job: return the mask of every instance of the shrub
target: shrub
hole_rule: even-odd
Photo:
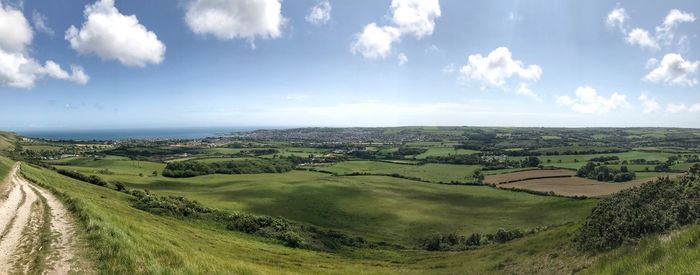
[[[697,173],[691,172],[676,181],[672,181],[668,177],[644,184],[639,187],[622,191],[600,201],[577,234],[574,241],[581,250],[601,251],[609,250],[628,242],[635,242],[646,235],[665,232],[688,224],[697,223],[700,219],[700,178]]]
[[[97,176],[93,175],[88,176],[77,171],[73,171],[60,169],[56,171],[58,172],[58,173],[78,180],[90,183],[95,185],[102,186],[106,186],[107,182]]]

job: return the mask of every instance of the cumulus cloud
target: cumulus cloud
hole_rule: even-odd
[[[401,66],[407,63],[408,62],[408,58],[406,54],[402,53],[400,53],[397,58],[398,60],[398,64]]]
[[[65,39],[69,41],[72,48],[82,54],[95,54],[104,60],[116,60],[125,65],[143,67],[149,64],[158,64],[163,62],[166,46],[158,39],[157,35],[141,24],[135,15],[123,15],[114,5],[114,0],[101,0],[86,6],[84,12],[86,20],[79,29],[73,25],[65,32]]]
[[[465,77],[473,80],[480,81],[484,86],[491,86],[502,87],[510,77],[516,77],[523,80],[537,81],[542,76],[542,70],[540,66],[536,65],[525,66],[522,61],[514,60],[511,53],[507,47],[499,47],[484,57],[480,54],[470,55],[468,58],[468,64],[464,66],[460,69],[460,74]]]
[[[51,36],[54,36],[54,30],[48,26],[47,19],[44,15],[35,10],[32,13],[32,21],[35,29],[39,31],[47,34]]]
[[[566,96],[561,96],[557,97],[556,101],[558,105],[568,107],[574,112],[588,114],[605,114],[621,106],[627,106],[628,104],[625,95],[614,93],[608,98],[598,95],[596,89],[586,86],[584,87],[578,87],[575,93],[575,97],[573,98]]]
[[[541,101],[541,100],[537,94],[529,87],[529,84],[525,83],[520,83],[517,89],[516,90],[516,94],[526,96],[531,98],[537,101]]]
[[[58,64],[53,61],[49,60],[42,66],[35,60],[22,53],[8,53],[0,48],[0,85],[5,85],[18,88],[30,88],[34,87],[36,80],[46,76],[62,80],[66,80],[81,84],[86,84],[89,78],[81,66],[73,66],[70,74],[61,68]]]
[[[20,10],[14,8],[8,5],[5,5],[0,1],[0,48],[8,52],[25,52],[28,45],[30,45],[33,38],[33,32],[28,22]]]
[[[46,76],[58,79],[67,80],[82,84],[86,84],[89,78],[82,68],[75,66],[71,74],[62,69],[58,64],[53,61],[49,60],[42,65],[28,55],[27,50],[31,43],[33,32],[28,22],[22,13],[18,10],[10,6],[4,6],[0,1],[0,85],[21,88],[32,88],[35,84],[36,80]]]
[[[609,13],[607,17],[606,24],[607,26],[611,28],[615,28],[616,27],[620,29],[620,31],[625,32],[624,22],[628,19],[628,16],[624,8],[616,8],[609,12]]]
[[[617,27],[625,35],[625,41],[631,45],[650,50],[658,50],[664,47],[670,47],[676,44],[680,50],[687,49],[689,42],[687,35],[682,35],[676,40],[675,27],[682,23],[687,23],[694,22],[696,18],[694,14],[676,9],[670,10],[661,24],[655,28],[655,33],[652,33],[642,28],[635,28],[628,32],[626,23],[629,17],[624,9],[618,7],[609,12],[606,21],[606,25],[610,28]]]
[[[697,103],[690,106],[686,106],[685,104],[668,104],[666,110],[671,113],[679,113],[684,112],[693,113],[700,112],[700,103]]]
[[[419,38],[432,34],[435,27],[435,19],[441,15],[439,0],[392,0],[391,6],[392,14],[392,22],[400,29],[402,33],[409,33]]]
[[[697,71],[700,65],[700,61],[686,61],[680,54],[674,53],[670,53],[665,55],[657,67],[647,74],[644,78],[644,80],[655,83],[664,83],[669,85],[686,86],[690,87],[695,86],[698,82],[694,75]]]
[[[638,46],[642,48],[657,50],[660,48],[655,38],[650,35],[648,31],[640,28],[635,28],[627,34],[626,40],[629,44]]]
[[[371,23],[366,25],[361,33],[356,34],[356,39],[351,45],[351,52],[354,54],[359,54],[368,59],[385,59],[392,51],[392,46],[394,42],[400,41],[402,36],[408,34],[412,35],[418,39],[421,39],[432,34],[435,27],[435,19],[441,16],[439,0],[393,0],[390,7],[391,13],[391,25],[387,26],[379,26],[375,23]]]
[[[639,99],[641,106],[642,104],[642,111],[645,113],[652,113],[656,112],[660,109],[660,105],[658,103],[655,98],[651,98],[646,95],[647,94],[643,94],[639,96],[638,101]]]
[[[324,25],[330,20],[331,16],[332,7],[328,1],[323,1],[312,7],[308,14],[306,15],[305,20],[310,23],[314,25]]]
[[[694,22],[696,18],[694,14],[686,12],[676,9],[671,9],[667,15],[664,19],[662,25],[656,27],[656,32],[659,39],[664,40],[666,44],[670,44],[673,42],[675,35],[673,30],[678,24],[683,23],[687,23]]]
[[[361,33],[357,34],[357,39],[351,46],[351,50],[353,54],[359,54],[368,59],[379,59],[377,58],[385,59],[391,52],[393,43],[399,40],[400,36],[400,33],[398,29],[390,26],[379,27],[374,23],[369,23]]]
[[[186,10],[185,20],[190,29],[196,34],[207,35],[212,35],[217,38],[222,40],[245,39],[253,43],[255,38],[272,39],[280,37],[285,20],[281,13],[281,0],[194,0],[189,3]]]

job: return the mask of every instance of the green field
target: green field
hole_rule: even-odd
[[[383,175],[398,174],[405,177],[416,178],[426,181],[438,183],[463,182],[473,182],[472,176],[475,170],[480,167],[477,165],[464,165],[442,164],[429,163],[423,165],[403,164],[374,161],[346,161],[327,166],[321,167],[317,170],[325,171],[341,175],[353,173],[363,173]]]
[[[130,195],[67,178],[50,171],[23,165],[23,175],[52,189],[62,197],[80,218],[81,226],[88,228],[84,233],[90,244],[92,258],[99,273],[122,274],[135,272],[149,274],[316,274],[323,273],[346,274],[357,274],[358,270],[368,274],[417,274],[496,273],[571,272],[585,268],[594,257],[574,251],[569,244],[571,235],[577,229],[574,224],[554,228],[501,245],[492,245],[476,250],[460,252],[430,252],[410,250],[392,250],[352,249],[330,253],[288,248],[259,237],[225,230],[213,225],[154,215],[134,208],[130,206]],[[538,211],[527,206],[527,210]]]
[[[541,226],[576,221],[586,216],[596,200],[575,200],[499,190],[487,187],[440,185],[382,176],[362,176],[340,177],[314,172],[296,171],[280,174],[234,175],[211,175],[181,179],[145,176],[136,176],[160,165],[153,163],[139,162],[143,168],[139,168],[134,160],[89,161],[82,166],[65,166],[91,175],[107,167],[115,174],[96,174],[111,182],[122,182],[130,188],[147,189],[158,193],[182,196],[197,200],[207,206],[230,211],[240,210],[260,214],[283,217],[378,240],[412,245],[417,238],[434,233],[458,232],[464,234],[495,231],[500,227],[506,228],[529,229]],[[414,167],[420,166],[382,163],[378,165]]]
[[[60,165],[59,168],[83,171],[91,173],[98,173],[98,171],[107,169],[112,173],[120,175],[137,175],[141,174],[150,176],[153,171],[157,171],[159,175],[165,166],[164,164],[146,161],[135,161],[124,157],[114,156],[109,156],[102,158],[80,157],[75,157],[59,160],[49,161],[49,163],[56,165]]]
[[[415,157],[419,159],[423,159],[429,157],[441,156],[460,155],[467,155],[476,153],[479,151],[464,149],[458,149],[451,147],[430,147],[427,151]]]
[[[677,155],[673,153],[663,152],[633,151],[621,153],[603,154],[569,155],[539,156],[542,165],[573,169],[577,169],[584,165],[589,160],[593,158],[607,156],[618,156],[621,161],[627,160],[628,161],[635,159],[645,159],[648,161],[658,160],[663,162],[667,160],[669,156]],[[644,167],[649,167],[652,172],[654,168],[654,165],[637,165],[629,164],[628,167],[635,171],[644,171]],[[526,157],[513,157],[509,159],[521,160]]]

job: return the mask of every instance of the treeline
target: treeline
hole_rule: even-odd
[[[575,244],[582,250],[597,251],[606,251],[620,246],[625,243],[639,241],[642,237],[652,234],[664,233],[689,224],[696,224],[700,222],[700,165],[696,164],[686,175],[682,176],[676,180],[672,180],[667,177],[658,179],[635,188],[622,191],[600,201],[577,234],[574,240]]]
[[[60,169],[55,171],[58,173],[75,179],[93,184],[100,186],[105,186],[108,184],[106,181],[99,177],[94,175],[89,175],[89,176],[76,171]]]
[[[196,161],[185,161],[168,163],[162,173],[163,176],[177,178],[192,177],[211,174],[248,174],[271,173],[283,173],[293,170],[296,166],[295,162],[287,158],[274,158],[270,159],[250,159],[234,160],[222,162],[207,163]]]
[[[460,155],[438,156],[430,156],[424,159],[421,163],[442,163],[449,164],[472,165],[482,165],[484,170],[493,170],[515,168],[526,168],[537,167],[541,164],[541,160],[537,157],[529,156],[521,160],[510,160],[504,157],[492,155],[472,154],[470,155]]]
[[[377,243],[368,241],[360,237],[351,236],[341,232],[319,228],[314,226],[304,225],[279,217],[261,216],[238,212],[234,213],[228,213],[214,209],[205,207],[195,201],[189,200],[183,197],[171,196],[159,196],[146,191],[134,190],[130,192],[135,197],[133,207],[159,215],[166,215],[182,219],[199,219],[211,221],[220,225],[228,230],[242,232],[276,240],[289,247],[326,251],[333,251],[344,247],[367,248],[402,248],[402,247],[381,242]]]
[[[479,233],[474,233],[468,236],[465,236],[453,233],[447,234],[435,234],[419,240],[419,247],[425,250],[432,251],[460,251],[474,249],[484,245],[505,243],[515,239],[523,237],[526,235],[536,233],[548,229],[548,227],[542,227],[531,230],[525,232],[517,229],[509,230],[502,228],[499,229],[494,233],[483,234]]]
[[[393,160],[401,160],[406,159],[407,156],[413,156],[421,154],[428,150],[424,148],[416,147],[400,146],[397,150],[392,152],[382,151],[358,150],[349,150],[348,155],[358,158],[363,159],[374,160],[378,159]]]
[[[593,162],[587,162],[584,166],[578,169],[576,175],[580,177],[606,182],[624,182],[632,180],[636,178],[636,174],[633,172],[628,170],[627,166],[621,166],[619,170],[604,165],[600,165]]]

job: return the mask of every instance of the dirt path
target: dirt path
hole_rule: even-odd
[[[49,274],[67,274],[71,271],[78,271],[75,249],[76,245],[73,223],[65,207],[54,195],[22,178],[17,167],[11,172],[9,181],[6,186],[6,194],[0,194],[0,274],[20,273]]]

